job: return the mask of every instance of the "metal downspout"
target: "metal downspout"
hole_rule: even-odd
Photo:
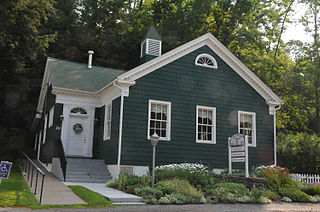
[[[118,147],[118,151],[117,166],[116,179],[118,179],[120,172],[121,153],[122,141],[122,131],[123,115],[124,97],[124,89],[120,86],[119,86],[114,82],[113,81],[113,85],[121,90],[121,102],[120,109],[119,132]]]
[[[276,135],[277,137],[276,128],[276,111],[280,109],[281,107],[281,106],[280,104],[278,108],[275,107],[274,112],[274,164],[276,167],[277,163],[277,150]]]

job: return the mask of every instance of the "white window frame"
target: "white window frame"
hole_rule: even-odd
[[[255,112],[239,111],[238,112],[238,133],[240,133],[240,115],[243,114],[248,115],[252,115],[252,120],[253,118],[252,123],[253,129],[252,144],[247,143],[249,147],[256,147],[256,114]]]
[[[216,109],[215,107],[201,106],[197,105],[196,108],[196,143],[211,144],[216,144]],[[209,140],[199,140],[198,137],[198,128],[199,122],[198,124],[199,109],[209,110],[212,111],[212,130],[211,135],[212,133],[212,137],[211,141]]]
[[[167,118],[166,133],[166,137],[161,137],[159,134],[159,140],[166,141],[170,141],[171,139],[171,102],[164,101],[154,100],[149,99],[148,112],[148,122],[147,135],[147,139],[150,140],[151,140],[151,136],[149,135],[150,129],[151,111],[151,105],[154,104],[159,104],[166,105],[167,107]]]
[[[208,54],[201,54],[197,56],[195,60],[195,65],[205,67],[207,68],[218,69],[218,65],[216,60],[215,59],[215,58]],[[206,64],[202,64],[198,63],[198,59],[202,57],[206,57],[208,58],[212,61],[213,65],[214,66],[210,66]]]
[[[112,115],[112,103],[110,103],[105,105],[105,109],[104,126],[104,135],[103,140],[110,140],[111,136],[111,131]],[[108,108],[110,108],[109,120],[108,118]],[[110,125],[110,129],[109,131],[109,127]]]
[[[45,114],[44,122],[43,137],[43,141],[42,139],[43,143],[43,145],[46,141],[46,135],[48,120],[48,114]]]
[[[48,128],[52,127],[53,126],[54,116],[54,106],[50,109],[49,114],[49,118],[47,119],[49,119],[48,121],[49,125],[48,123]]]

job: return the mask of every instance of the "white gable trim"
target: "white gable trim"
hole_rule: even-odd
[[[204,35],[181,46],[174,49],[166,53],[133,69],[118,76],[118,79],[125,80],[134,81],[179,58],[201,47],[206,45],[210,48],[222,59],[237,73],[252,87],[265,99],[267,104],[270,102],[278,104],[276,105],[282,104],[282,100],[269,88],[250,70],[236,57],[221,43],[210,33]]]
[[[50,75],[48,67],[48,63],[49,57],[46,62],[45,71],[43,77],[41,88],[40,94],[37,107],[37,112],[41,114],[42,114],[43,110],[42,112],[42,107],[44,103],[45,98],[48,86],[49,77]]]

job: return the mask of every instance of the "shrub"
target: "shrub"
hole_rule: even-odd
[[[171,180],[167,180],[161,181],[156,184],[154,188],[155,188],[163,192],[163,194],[167,194],[168,195],[176,193],[177,194],[181,194],[185,196],[186,198],[190,198],[193,200],[192,201],[196,202],[200,201],[200,200],[203,195],[204,194],[200,191],[197,191],[187,180],[175,179]]]
[[[279,165],[289,168],[292,172],[299,173],[310,173],[319,174],[320,167],[320,163],[313,163],[309,161],[320,161],[320,137],[315,134],[300,133],[288,134],[279,133],[277,137],[277,147],[278,159]]]
[[[146,176],[138,177],[140,176],[129,176],[128,174],[124,173],[120,173],[120,174],[117,180],[107,185],[109,187],[115,188],[129,193],[134,193],[134,191],[136,188],[149,186],[151,181],[150,177]]]
[[[273,167],[260,167],[256,168],[256,173],[258,170],[263,171],[259,173],[264,175],[262,175],[262,176],[268,179],[268,188],[274,191],[278,191],[280,188],[285,187],[298,187],[299,185],[299,183],[291,179],[290,174],[289,176],[289,171],[287,168],[277,167],[271,166]]]
[[[190,164],[186,163],[182,164],[174,164],[162,166],[157,167],[155,174],[156,183],[157,182],[164,180],[166,180],[175,179],[175,178],[188,180],[191,184],[199,189],[209,187],[207,186],[212,185],[220,181],[221,181],[219,176],[215,174],[208,171],[206,167],[200,164]]]
[[[158,203],[157,199],[153,198],[149,199],[143,199],[144,202],[148,204],[157,204]]]
[[[292,201],[289,197],[283,197],[281,200],[284,202],[289,203],[293,202]]]
[[[267,198],[271,200],[275,200],[279,199],[279,196],[277,192],[266,189],[264,189],[261,195],[262,196]]]
[[[320,186],[302,186],[301,189],[302,191],[309,195],[320,195]]]
[[[309,196],[309,202],[312,203],[317,203],[318,201],[318,199],[317,198],[313,196]]]
[[[174,194],[166,194],[165,196],[160,198],[159,203],[160,204],[178,204],[178,205],[182,204],[182,202],[176,198]]]
[[[269,198],[262,196],[260,198],[255,201],[259,204],[268,204],[272,202]]]
[[[135,194],[142,197],[146,199],[150,199],[154,198],[155,199],[159,199],[162,195],[163,194],[162,191],[158,190],[154,188],[148,187],[144,187],[140,188],[136,188],[134,191]]]
[[[250,203],[254,201],[252,197],[248,196],[244,195],[246,196],[239,197],[237,200],[238,203]]]
[[[242,184],[234,183],[227,182],[229,183],[222,183],[216,184],[214,189],[213,192],[216,197],[219,201],[226,202],[233,202],[231,203],[237,202],[240,197],[247,196],[251,196],[251,192]]]
[[[294,202],[309,202],[309,198],[310,199],[308,195],[302,191],[296,188],[288,187],[286,188],[281,188],[279,191],[280,195],[285,196],[283,197],[288,197]]]

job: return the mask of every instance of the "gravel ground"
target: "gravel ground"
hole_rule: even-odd
[[[286,203],[272,203],[263,205],[255,204],[216,204],[194,205],[155,205],[135,206],[131,206],[111,208],[87,209],[54,209],[38,210],[22,209],[14,208],[16,209],[8,208],[0,208],[0,212],[7,212],[11,211],[20,212],[79,212],[168,212],[230,212],[236,212],[275,211],[320,211],[320,204],[314,204]]]

